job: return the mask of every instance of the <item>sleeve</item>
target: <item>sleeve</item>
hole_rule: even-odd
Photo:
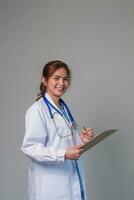
[[[49,162],[64,162],[65,158],[64,157],[66,149],[55,149],[51,146],[52,147],[45,147],[45,143],[47,138],[47,131],[45,118],[42,114],[41,108],[38,107],[40,106],[35,105],[31,107],[30,107],[27,112],[25,118],[25,135],[23,141],[23,143],[21,149],[24,153],[26,155],[32,159],[40,163]]]

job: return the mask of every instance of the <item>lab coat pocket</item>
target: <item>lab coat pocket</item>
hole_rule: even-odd
[[[68,198],[70,194],[69,191],[69,179],[67,175],[62,173],[54,174],[54,173],[50,175],[48,175],[44,176],[43,184],[41,186],[43,192],[44,190],[44,197],[47,197],[47,199],[55,199],[60,200],[58,199],[63,199],[63,200]]]

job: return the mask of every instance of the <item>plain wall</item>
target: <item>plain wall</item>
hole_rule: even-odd
[[[72,85],[70,91],[66,94],[64,98],[70,107],[80,127],[85,126],[90,126],[94,129],[95,133],[111,128],[118,128],[119,131],[102,142],[83,155],[85,166],[85,170],[87,186],[88,200],[134,200],[134,194],[134,107],[134,21],[134,0],[44,0],[11,0],[1,0],[0,3],[0,105],[0,125],[1,129],[0,150],[0,200],[27,200],[27,173],[28,159],[21,153],[20,148],[24,134],[24,116],[27,109],[34,101],[39,87],[42,69],[44,64],[50,60],[56,59],[60,59],[68,63],[72,71]]]

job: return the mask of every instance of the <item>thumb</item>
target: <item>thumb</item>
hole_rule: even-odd
[[[79,144],[81,145],[76,145],[76,148],[81,149],[83,146],[83,144]]]

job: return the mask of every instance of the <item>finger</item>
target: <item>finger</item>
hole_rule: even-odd
[[[81,136],[82,138],[85,137],[93,137],[93,132],[88,132],[83,134],[82,132]]]
[[[81,130],[80,134],[81,133],[85,133],[83,134],[88,133],[93,133],[93,129],[92,128],[88,128],[85,130]]]
[[[88,131],[86,132],[90,132],[93,133],[93,129],[91,128],[90,128],[86,130]]]
[[[93,135],[94,134],[93,130],[89,130],[88,129],[87,134]]]
[[[93,137],[95,135],[91,132],[86,133],[88,134],[84,134],[87,135],[89,137]]]
[[[81,149],[83,146],[83,144],[79,144],[81,145],[77,145],[76,148]]]
[[[81,133],[85,134],[87,131],[83,129],[80,131],[80,135]]]
[[[82,146],[80,149],[80,154],[84,149]]]
[[[83,143],[79,148],[80,149],[82,149],[84,145]]]
[[[88,129],[87,132],[93,132],[93,130],[92,129]]]

